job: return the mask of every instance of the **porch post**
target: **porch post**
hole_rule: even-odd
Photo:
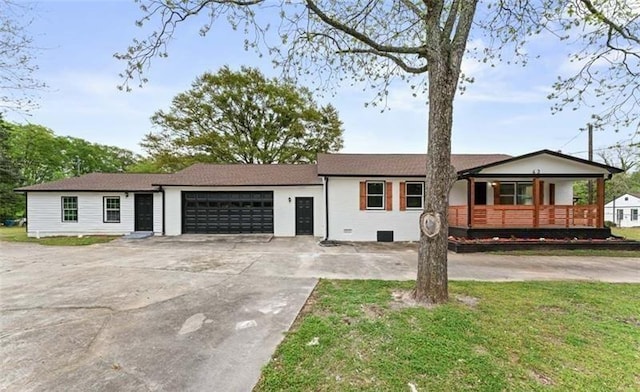
[[[605,196],[605,192],[604,177],[599,177],[597,180],[597,190],[596,207],[597,211],[596,228],[604,228],[604,212]]]
[[[535,228],[539,227],[540,205],[540,178],[534,178],[533,183],[533,196],[534,206],[533,227]]]
[[[475,202],[475,178],[467,178],[467,219],[468,227],[471,228],[473,227],[473,218],[474,214],[473,213]]]

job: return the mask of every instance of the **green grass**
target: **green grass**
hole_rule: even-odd
[[[617,236],[621,236],[631,240],[635,240],[640,241],[640,228],[611,228],[612,234]]]
[[[410,391],[409,382],[420,391],[536,391],[548,390],[603,391],[636,391],[640,386],[640,285],[560,282],[528,282],[508,283],[452,282],[450,286],[450,303],[432,309],[395,307],[391,303],[391,292],[412,289],[412,282],[352,281],[334,281],[322,280],[307,305],[263,372],[255,391]],[[457,295],[478,298],[478,305],[470,306],[455,300]],[[318,345],[307,345],[317,337]]]
[[[577,249],[573,250],[563,249],[539,249],[537,250],[527,250],[503,251],[489,252],[492,254],[501,255],[524,256],[570,256],[601,257],[631,257],[640,258],[640,251],[613,250],[601,249]]]
[[[42,245],[59,246],[76,246],[89,245],[109,242],[117,238],[121,238],[118,236],[108,236],[104,235],[98,236],[84,236],[80,238],[76,236],[68,236],[44,237],[39,239],[27,237],[27,234],[24,227],[0,227],[0,241],[37,243]]]

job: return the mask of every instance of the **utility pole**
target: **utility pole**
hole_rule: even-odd
[[[588,128],[588,159],[589,161],[593,161],[593,127],[591,123],[587,124]],[[588,180],[588,205],[592,205],[593,203],[593,182],[592,180]]]

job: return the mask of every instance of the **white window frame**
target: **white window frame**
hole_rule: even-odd
[[[61,196],[61,221],[64,223],[77,223],[79,218],[79,202],[77,196]],[[75,219],[67,219],[65,212],[70,211],[75,211]],[[67,203],[65,203],[66,199],[75,199],[75,208],[69,207]]]
[[[633,221],[638,221],[638,209],[631,209],[630,216],[630,220]]]
[[[422,210],[424,207],[424,202],[425,182],[423,181],[407,181],[405,184],[405,208],[408,210]],[[421,195],[413,194],[409,194],[408,189],[408,185],[415,185],[417,184],[421,186]],[[409,197],[413,198],[420,197],[420,207],[409,207]]]
[[[615,217],[617,222],[622,222],[620,221],[624,220],[624,209],[621,208],[616,210],[616,217]]]
[[[103,196],[103,223],[121,223],[121,200],[120,196]],[[112,212],[117,210],[118,214],[118,220],[109,220],[108,216],[108,212]],[[112,208],[114,207],[109,208],[108,200],[114,200],[118,200],[118,208]]]
[[[366,210],[385,210],[386,190],[386,181],[365,181],[365,188]],[[382,194],[375,193],[377,194],[369,194],[369,184],[382,184]],[[369,206],[369,196],[374,197],[381,197],[382,202],[380,207]]]

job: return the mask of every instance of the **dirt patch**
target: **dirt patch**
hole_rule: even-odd
[[[473,350],[474,350],[475,353],[479,355],[487,355],[489,354],[488,350],[484,347],[479,345],[475,345]]]
[[[362,306],[361,304],[361,309],[367,319],[377,319],[381,317],[385,314],[385,309],[375,304],[363,304]]]
[[[545,313],[558,314],[567,314],[566,310],[561,307],[553,305],[543,305],[538,307],[538,310]]]
[[[622,322],[629,325],[640,328],[640,319],[639,319],[635,317],[630,317],[626,318],[622,318],[617,320],[621,322]]]
[[[308,314],[312,312],[318,300],[318,295],[317,290],[318,286],[317,283],[309,296],[307,300],[296,317],[295,321],[291,325],[290,331],[297,330],[299,326],[302,321]]]
[[[545,375],[533,370],[532,369],[529,373],[530,377],[535,380],[542,385],[554,385],[554,383],[552,379]]]
[[[471,308],[475,308],[478,304],[480,302],[479,298],[463,295],[459,295],[455,297],[457,301],[462,303],[466,305]]]
[[[427,309],[432,309],[436,307],[436,304],[424,303],[416,301],[413,294],[413,290],[398,290],[392,292],[392,296],[391,309],[399,309],[421,307]]]

